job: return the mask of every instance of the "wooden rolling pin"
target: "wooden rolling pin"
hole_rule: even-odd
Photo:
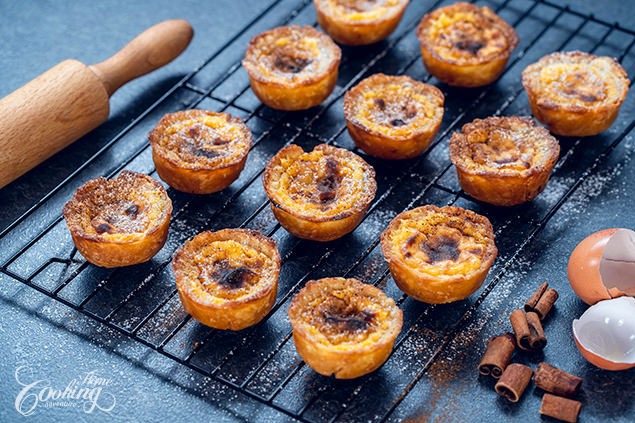
[[[0,189],[7,184],[106,121],[109,114],[109,97],[126,82],[155,70],[176,58],[188,45],[193,35],[193,31],[189,23],[183,20],[169,20],[158,24],[146,30],[113,56],[99,64],[87,66],[76,60],[65,60],[17,90],[0,100]]]

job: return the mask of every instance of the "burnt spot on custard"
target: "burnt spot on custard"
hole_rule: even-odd
[[[600,96],[594,94],[583,92],[579,90],[575,87],[569,87],[563,91],[567,96],[571,97],[576,98],[584,102],[588,102],[592,103],[600,99]]]
[[[375,314],[367,311],[352,309],[353,310],[344,309],[337,307],[332,307],[323,311],[322,314],[324,321],[328,324],[336,326],[339,331],[355,332],[360,330],[362,331],[368,329],[371,324]]]
[[[340,166],[338,161],[330,157],[326,157],[326,174],[322,178],[318,180],[317,185],[320,203],[325,204],[332,202],[337,197],[337,189],[342,179],[340,172]]]
[[[219,155],[216,151],[212,150],[210,150],[200,147],[193,147],[189,149],[191,153],[197,156],[208,158],[213,158],[218,156]]]
[[[379,109],[383,111],[386,107],[386,103],[384,99],[380,98],[376,98],[375,100],[374,98],[374,103]]]
[[[239,289],[251,284],[257,280],[258,274],[245,266],[231,267],[225,260],[215,265],[209,276],[209,280],[206,276],[205,272],[201,272],[201,276],[203,285],[211,282],[210,279],[214,281],[226,289],[232,290]]]
[[[298,57],[282,52],[276,52],[273,63],[274,67],[281,71],[285,73],[299,73],[311,63],[311,60],[307,58]]]
[[[457,261],[460,255],[460,251],[458,250],[459,240],[455,238],[444,235],[438,235],[430,238],[419,245],[420,249],[427,255],[428,259],[426,260],[428,264],[433,264],[437,262],[448,260]]]
[[[454,43],[454,47],[455,47],[461,50],[466,51],[475,56],[479,54],[477,53],[485,46],[481,41],[475,40],[466,39],[462,39]]]
[[[124,213],[130,217],[130,218],[135,219],[137,216],[139,212],[139,206],[135,204],[132,205],[125,209]]]
[[[389,125],[393,127],[399,127],[403,126],[408,125],[413,118],[417,115],[417,108],[415,104],[408,99],[405,99],[405,104],[401,103],[401,107],[395,108],[391,110],[385,110],[385,115]]]
[[[137,223],[135,223],[141,209],[138,204],[126,202],[119,202],[117,203],[105,206],[100,211],[100,213],[92,218],[91,224],[98,234],[108,233],[111,234],[137,230]]]
[[[397,127],[406,125],[406,123],[404,120],[400,119],[394,119],[389,122],[393,127]]]
[[[507,164],[515,162],[518,160],[518,156],[515,154],[511,154],[506,157],[498,158],[493,161],[498,164]]]
[[[232,141],[214,134],[211,129],[202,124],[197,123],[189,127],[184,133],[185,142],[184,149],[189,153],[195,156],[209,158],[214,158],[220,155],[218,151],[207,148],[205,146],[224,146]]]
[[[100,234],[101,234],[112,231],[113,227],[110,224],[106,223],[100,223],[98,224],[93,224],[97,233]]]
[[[577,99],[584,102],[591,103],[604,99],[606,97],[605,88],[601,81],[594,81],[594,77],[588,73],[579,71],[574,73],[566,79],[565,85],[563,92],[566,96]]]
[[[187,132],[190,137],[195,140],[200,139],[202,134],[201,127],[200,125],[193,125],[188,128]]]

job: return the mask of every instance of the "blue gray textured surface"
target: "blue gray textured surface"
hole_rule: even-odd
[[[614,127],[587,146],[563,140],[563,159],[547,189],[534,203],[505,212],[460,197],[457,204],[489,216],[497,230],[517,231],[516,236],[501,236],[501,255],[487,282],[496,282],[488,295],[477,301],[483,289],[466,301],[429,309],[409,299],[402,304],[406,316],[424,315],[411,327],[417,333],[383,369],[367,378],[353,405],[342,412],[341,421],[358,420],[361,410],[382,410],[426,364],[431,366],[390,418],[392,422],[406,419],[438,421],[537,421],[541,394],[532,387],[518,404],[508,404],[494,393],[490,381],[476,377],[475,368],[488,336],[507,329],[507,316],[545,279],[562,293],[555,311],[545,325],[550,344],[541,355],[518,355],[518,360],[534,365],[542,359],[585,377],[581,422],[634,421],[634,371],[615,373],[600,371],[587,364],[578,353],[571,338],[570,324],[586,307],[569,289],[564,268],[570,252],[586,234],[608,227],[633,227],[635,169],[632,162],[635,142],[629,134],[597,167],[531,242],[517,254],[508,270],[503,266],[534,225],[626,125],[633,112],[631,103]],[[0,337],[5,351],[1,366],[0,421],[102,420],[141,421],[200,419],[215,421],[286,421],[282,415],[208,379],[75,312],[0,273]],[[0,192],[1,204],[11,204],[0,209],[0,227],[4,227],[89,157],[185,74],[195,68],[236,31],[271,3],[267,1],[161,2],[0,2],[0,67],[3,71],[0,97],[68,56],[89,63],[101,61],[146,27],[165,18],[188,18],[197,33],[189,50],[180,58],[160,71],[125,86],[112,98],[112,113],[109,122]],[[14,374],[21,365],[31,369],[30,380],[47,379],[53,387],[62,387],[92,371],[111,382],[103,391],[113,393],[117,402],[113,411],[86,414],[74,407],[45,407],[43,401],[32,416],[24,418],[17,413],[14,402],[20,390]],[[629,25],[635,12],[626,2],[603,3],[571,2],[572,7]],[[281,397],[291,405],[299,397],[311,395],[314,384],[325,383],[304,368]],[[377,220],[361,226],[343,245],[361,248],[393,210],[379,208]],[[447,164],[447,147],[434,148],[422,169],[432,174]],[[336,108],[310,128],[329,137],[340,118]],[[519,69],[532,59],[531,52],[495,87],[502,92],[518,85]],[[306,416],[318,420],[333,415],[328,392]],[[194,93],[182,90],[163,109],[172,111],[190,102]],[[447,203],[453,196],[433,188],[420,202]],[[16,273],[27,272],[41,257],[28,256],[11,267]],[[413,42],[394,49],[395,68],[412,52]],[[371,279],[378,268],[375,251],[359,275]],[[508,113],[529,113],[524,95],[509,105]],[[119,162],[133,148],[125,144],[103,161]],[[205,88],[214,77],[215,68],[197,75],[196,85]],[[457,188],[455,172],[446,172],[438,183],[453,189]],[[140,278],[150,265],[120,278],[120,284]],[[401,188],[406,194],[426,184],[425,176]],[[344,383],[333,395],[356,392],[356,382]],[[115,286],[95,301],[111,302],[119,287]],[[407,72],[418,79],[426,75],[418,62]],[[379,162],[372,163],[386,176],[397,170]],[[383,289],[396,298],[401,296],[390,279]],[[555,29],[545,36],[554,43],[565,37]],[[592,26],[585,29],[589,41],[603,29]],[[570,47],[587,48],[593,43],[582,38]],[[272,150],[254,152],[256,164],[265,158]],[[578,25],[574,18],[560,23],[563,30]],[[443,344],[440,356],[431,363],[429,354]],[[256,119],[249,124],[256,133],[263,122]],[[252,203],[249,194],[241,205],[248,209]],[[229,366],[227,374],[240,374],[239,368]],[[345,134],[337,141],[346,146],[350,141]],[[283,248],[291,241],[278,233]],[[290,135],[283,130],[275,135],[285,140]],[[457,336],[446,336],[449,328],[455,327]],[[291,346],[286,362],[295,360]],[[209,98],[205,106],[213,108],[218,106]],[[267,353],[268,344],[264,342],[259,354]],[[185,204],[185,196],[177,196],[175,202]],[[605,50],[619,50],[619,41]],[[332,266],[344,267],[334,256]],[[298,1],[287,1],[288,7],[290,11]],[[250,366],[252,357],[244,357],[244,363]],[[505,269],[499,281],[493,276]],[[493,112],[482,106],[478,113]],[[343,253],[339,261],[349,260]]]

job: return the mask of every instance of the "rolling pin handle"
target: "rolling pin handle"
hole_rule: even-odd
[[[120,87],[131,80],[155,70],[174,60],[185,50],[193,36],[193,30],[190,24],[184,20],[167,20],[149,28],[134,39],[113,56],[102,62],[89,67],[101,80],[109,97]]]

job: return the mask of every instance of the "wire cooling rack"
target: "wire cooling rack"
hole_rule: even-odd
[[[488,5],[515,27],[521,39],[498,83],[479,89],[457,89],[441,85],[424,70],[414,30],[423,14],[449,1],[412,1],[397,31],[386,41],[369,47],[344,48],[338,84],[331,96],[320,106],[304,112],[278,112],[261,105],[249,88],[248,76],[240,64],[246,43],[254,34],[285,24],[316,25],[314,8],[309,0],[275,0],[204,62],[172,88],[72,174],[0,234],[0,270],[32,288],[171,359],[299,421],[387,420],[466,323],[527,245],[584,181],[596,172],[604,159],[635,127],[630,99],[624,104],[619,119],[600,142],[585,143],[582,158],[573,163],[571,157],[581,152],[580,139],[563,139],[561,155],[546,190],[532,204],[510,208],[496,208],[476,202],[461,190],[448,156],[448,140],[452,132],[478,116],[531,114],[519,78],[524,67],[552,51],[576,49],[616,57],[633,74],[635,32],[546,0],[478,1],[478,5]],[[169,238],[163,249],[152,261],[126,269],[105,269],[91,266],[77,253],[61,215],[62,205],[83,182],[97,176],[114,176],[125,168],[157,177],[146,136],[163,114],[189,108],[224,111],[244,119],[254,132],[254,144],[240,178],[227,190],[207,196],[191,196],[167,188],[174,205]],[[377,372],[349,382],[319,376],[304,364],[293,348],[291,327],[286,313],[291,297],[309,280],[328,276],[354,277],[381,287],[404,311],[404,326],[391,356],[380,372],[391,375],[390,383],[381,382],[381,392],[376,388]],[[415,302],[400,292],[393,283],[379,247],[379,234],[399,212],[424,204],[455,205],[480,210],[493,222],[499,256],[481,290],[451,310]],[[204,230],[216,230],[227,227],[254,228],[277,240],[283,258],[277,302],[263,323],[239,332],[218,331],[199,324],[182,310],[169,266],[172,254],[184,241]],[[378,192],[361,225],[351,234],[336,241],[322,244],[294,238],[281,228],[272,214],[260,178],[267,160],[285,145],[296,143],[307,149],[323,142],[353,150],[377,169]],[[407,75],[440,86],[446,96],[445,117],[437,139],[420,158],[400,162],[376,160],[355,148],[346,131],[342,108],[343,93],[362,79],[376,72]],[[424,323],[453,312],[452,324],[431,334]]]

